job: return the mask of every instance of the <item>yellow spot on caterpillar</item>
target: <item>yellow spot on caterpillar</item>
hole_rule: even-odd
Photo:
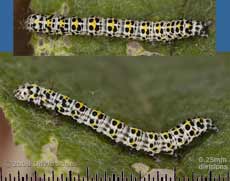
[[[158,26],[157,24],[155,29],[160,31],[161,27],[162,26],[158,24]]]
[[[62,105],[61,104],[57,104],[57,108],[60,110],[61,107],[62,109]]]
[[[93,29],[97,28],[96,27],[96,21],[97,20],[93,19],[93,22],[89,23],[89,25],[93,26]]]
[[[125,28],[128,28],[128,31],[129,33],[132,27],[132,25],[130,21],[126,21]]]
[[[49,89],[47,89],[48,94],[49,93],[52,93],[55,92]]]
[[[51,20],[49,18],[46,22],[47,26],[49,26],[50,28],[51,24]]]
[[[35,96],[33,94],[28,97],[31,99],[35,99]]]
[[[121,121],[119,120],[115,120],[118,125]]]
[[[36,84],[30,84],[34,87],[38,87],[38,85]]]
[[[192,25],[193,24],[187,23],[186,26],[186,28],[190,28]]]
[[[108,26],[111,26],[112,30],[114,30],[114,26],[115,26],[114,20],[112,20],[112,23],[108,23]]]
[[[168,134],[169,133],[165,132],[164,131],[163,136],[166,136],[168,139]]]
[[[187,119],[185,123],[186,124],[190,125],[190,123]]]
[[[132,138],[132,141],[130,138],[130,141],[129,141],[132,146],[135,142]]]
[[[66,100],[70,98],[67,96],[63,96],[64,97],[62,98]]]
[[[179,24],[175,26],[178,28],[182,27],[181,26],[181,23],[180,22]]]
[[[175,128],[174,132],[177,131],[175,132],[179,132],[179,128]]]
[[[40,19],[35,19],[34,22],[37,26],[38,25],[40,21],[38,20]],[[36,84],[31,84],[34,85]]]
[[[136,134],[138,130],[137,128],[131,128],[131,132],[134,134]]]
[[[85,105],[81,102],[77,102],[80,104],[80,108]]]
[[[97,112],[97,115],[101,114],[103,112],[99,111],[94,111]]]
[[[144,27],[143,25],[142,28],[146,33],[148,27],[146,23]]]
[[[46,97],[42,98],[42,101],[45,103],[47,103],[47,99],[45,98]]]
[[[89,124],[93,127],[97,125],[98,124],[97,123],[95,121]]]
[[[149,137],[151,135],[153,139],[154,135],[153,133],[149,133]]]
[[[77,20],[71,23],[77,27],[78,27],[78,21]]]
[[[60,20],[59,23],[60,27],[63,27],[65,24],[63,20]]]

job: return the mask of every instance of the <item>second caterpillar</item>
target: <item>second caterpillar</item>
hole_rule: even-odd
[[[218,129],[213,123],[211,119],[207,118],[198,117],[186,120],[175,127],[168,130],[164,132],[158,132],[144,131],[140,129],[126,125],[125,123],[119,120],[111,118],[107,115],[101,112],[91,108],[80,102],[58,93],[52,90],[41,87],[35,84],[26,83],[18,87],[15,92],[15,96],[18,100],[25,101],[29,102],[47,109],[56,111],[60,114],[70,117],[75,120],[79,123],[82,123],[90,127],[99,133],[101,133],[107,136],[116,142],[121,143],[133,149],[140,150],[146,152],[151,156],[163,152],[172,155],[176,152],[175,151],[186,145],[190,143],[197,137],[210,130],[218,131]]]

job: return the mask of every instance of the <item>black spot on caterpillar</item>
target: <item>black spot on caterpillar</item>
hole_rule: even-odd
[[[54,34],[61,35],[89,35],[98,36],[119,37],[132,39],[139,40],[143,40],[151,42],[161,41],[162,42],[168,42],[173,40],[191,37],[197,36],[206,37],[208,36],[208,28],[211,23],[210,21],[206,22],[199,21],[193,20],[181,20],[163,21],[155,22],[147,21],[125,20],[113,18],[90,17],[88,18],[70,17],[66,17],[58,15],[50,15],[32,14],[27,17],[25,24],[27,30],[34,32],[44,33],[54,35]]]
[[[140,129],[128,126],[123,122],[119,120],[111,118],[102,112],[90,108],[84,104],[78,101],[71,99],[67,96],[57,93],[52,90],[41,87],[35,84],[26,83],[26,84],[19,86],[15,91],[15,96],[18,100],[25,101],[29,102],[42,107],[52,110],[54,110],[63,115],[68,116],[75,120],[79,123],[82,123],[90,127],[100,133],[107,136],[113,140],[117,143],[121,143],[133,149],[140,150],[147,152],[151,156],[163,152],[168,154],[173,155],[176,150],[180,148],[184,145],[191,143],[193,139],[210,130],[218,131],[218,129],[213,123],[211,119],[207,118],[198,117],[186,120],[175,127],[165,132],[160,133],[154,132],[150,132],[144,131]]]

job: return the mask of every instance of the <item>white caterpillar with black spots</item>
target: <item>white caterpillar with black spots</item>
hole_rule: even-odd
[[[125,20],[113,18],[91,17],[86,18],[72,17],[66,17],[59,15],[52,15],[32,14],[27,17],[25,24],[26,29],[32,32],[36,32],[49,34],[54,35],[86,35],[101,36],[118,37],[131,39],[138,40],[143,40],[151,42],[169,42],[173,40],[180,39],[197,36],[204,37],[208,37],[208,28],[211,24],[211,20],[206,22],[194,20],[189,20],[181,19],[183,20],[162,21],[156,22],[148,21],[128,20],[130,19]]]
[[[51,110],[53,110],[63,115],[71,117],[78,123],[84,124],[90,127],[97,132],[109,137],[117,143],[121,143],[133,149],[140,150],[147,152],[149,155],[153,156],[156,154],[163,152],[168,154],[173,155],[175,151],[183,146],[188,144],[192,142],[195,138],[210,130],[218,131],[218,129],[213,123],[211,119],[207,118],[198,117],[190,119],[185,120],[184,122],[173,128],[161,133],[144,131],[140,129],[128,126],[123,122],[119,120],[111,118],[107,115],[100,111],[95,110],[78,101],[71,99],[67,96],[63,95],[52,90],[41,87],[35,84],[26,83],[26,84],[19,86],[15,91],[15,96],[18,100],[22,101],[26,101],[45,108]]]

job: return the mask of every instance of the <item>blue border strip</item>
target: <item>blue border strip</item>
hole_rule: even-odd
[[[0,0],[0,23],[1,21],[0,28],[0,52],[13,52],[13,0]]]
[[[217,52],[230,52],[230,20],[229,22],[230,14],[230,0],[216,0],[217,4],[216,13],[216,32],[217,30],[216,37],[216,46]]]

